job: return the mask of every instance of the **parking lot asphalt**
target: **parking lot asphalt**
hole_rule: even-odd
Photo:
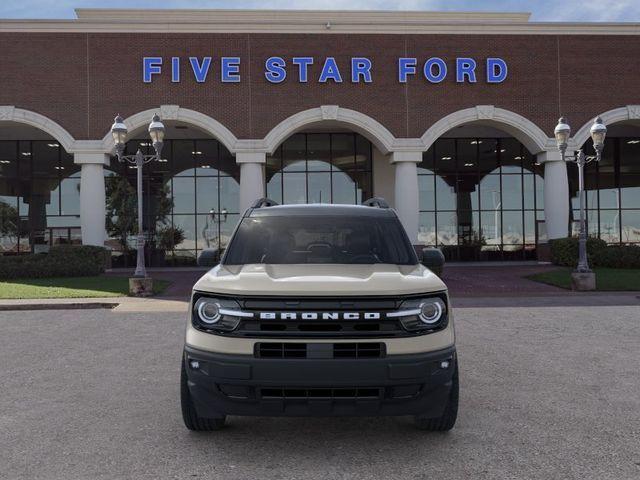
[[[0,312],[0,478],[5,479],[324,479],[600,479],[640,479],[640,308],[636,306],[565,307],[459,308],[456,313],[461,379],[461,403],[457,426],[452,432],[441,434],[416,431],[408,418],[273,418],[231,417],[224,431],[198,434],[185,430],[180,415],[178,382],[185,316],[178,313],[126,313],[108,310]]]

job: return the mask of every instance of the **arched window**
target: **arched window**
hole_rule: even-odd
[[[521,143],[512,138],[469,137],[465,138],[439,138],[423,156],[423,161],[418,165],[420,200],[420,218],[418,239],[423,244],[440,246],[448,258],[454,260],[491,260],[532,258],[537,244],[536,222],[543,219],[542,168],[535,163],[535,157],[528,152]]]
[[[150,233],[150,246],[147,250],[150,265],[193,265],[202,249],[214,249],[220,254],[224,249],[239,218],[239,168],[230,152],[217,139],[175,139],[165,140],[161,161],[153,161],[143,167],[144,222],[146,231]],[[135,196],[136,174],[135,165],[119,163],[115,157],[111,159],[111,168],[117,175],[107,174],[107,204],[108,212],[114,189],[108,183],[126,180]],[[125,244],[132,250],[135,241],[131,228],[124,237],[114,228],[108,229],[109,237],[108,244],[117,251],[126,251]],[[139,147],[146,154],[152,153],[152,146],[147,139],[127,141],[126,154],[134,154]],[[121,255],[117,262],[132,264],[134,260],[132,253],[129,259]]]
[[[266,170],[266,195],[279,203],[293,204],[298,203],[325,203],[358,204],[370,197],[372,190],[372,144],[358,133],[300,133],[289,137],[272,155],[267,157]]]

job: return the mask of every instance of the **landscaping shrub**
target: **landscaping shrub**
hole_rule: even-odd
[[[0,279],[61,277],[82,276],[94,276],[104,272],[108,253],[105,248],[94,246],[65,246],[52,247],[48,253],[32,254],[13,256],[0,256]]]
[[[625,268],[640,268],[640,246],[630,245],[612,245],[608,246],[605,241],[590,236],[587,240],[587,254],[590,267]],[[578,261],[578,238],[566,238],[551,241],[551,259],[553,263],[557,265],[575,267]]]
[[[578,238],[573,237],[569,238],[550,240],[551,250],[551,260],[553,264],[564,266],[576,266],[578,261]],[[600,239],[593,237],[587,237],[587,255],[590,265],[593,261],[594,256],[598,255],[607,248],[606,242]]]
[[[617,245],[615,246],[609,246],[605,249],[595,254],[593,258],[593,264],[598,267],[621,268],[640,268],[640,246],[634,245]]]

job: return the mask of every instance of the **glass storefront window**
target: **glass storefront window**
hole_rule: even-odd
[[[600,237],[608,243],[616,243],[620,242],[620,212],[617,210],[600,210]]]
[[[585,184],[587,203],[587,218],[589,234],[600,238],[611,244],[622,243],[640,243],[636,220],[637,210],[640,206],[640,142],[637,138],[608,136],[605,142],[602,160],[598,163],[593,162],[585,167]],[[577,168],[573,165],[568,165],[568,173],[572,210],[572,233],[577,234],[579,215],[578,182]],[[588,142],[584,147],[586,154],[594,154]]]
[[[371,142],[356,133],[300,133],[290,137],[271,155],[267,157],[266,174],[266,193],[268,197],[280,203],[290,204],[313,203],[357,204],[372,196],[372,151]]]
[[[326,203],[331,197],[331,174],[327,172],[322,172],[320,173],[308,173],[309,202],[313,203]]]
[[[53,140],[22,140],[0,141],[0,253],[13,254],[47,251],[52,245],[75,243],[80,243],[79,224],[79,193],[80,167],[73,164],[73,156],[64,151],[58,142]]]
[[[438,175],[436,178],[436,208],[439,210],[456,210],[456,196],[454,187],[449,184],[445,179]],[[452,178],[455,180],[455,177]]]
[[[283,177],[283,184],[282,188],[283,192],[283,198],[282,202],[288,204],[300,204],[307,203],[306,174],[303,172],[286,172]]]
[[[503,208],[522,210],[523,197],[522,178],[520,175],[514,175],[510,174],[508,175],[502,175],[502,196]]]
[[[442,247],[446,257],[451,260],[491,260],[532,258],[537,244],[536,231],[536,220],[543,207],[543,170],[535,165],[535,158],[514,138],[441,138],[436,141],[431,149],[423,155],[423,161],[418,165],[420,201],[420,213],[419,236],[421,242]]]
[[[437,212],[436,220],[437,222],[437,245],[457,245],[458,241],[457,237],[458,227],[457,220],[455,212]]]
[[[314,134],[307,136],[307,168],[311,171],[327,171],[331,170],[331,136],[328,134]]]
[[[626,243],[640,243],[640,210],[623,210],[621,218],[622,242]]]
[[[436,245],[436,233],[435,212],[421,212],[419,218],[418,243],[426,245]]]
[[[419,196],[419,207],[421,211],[431,210],[435,210],[435,184],[434,175],[428,174],[423,174],[418,176]],[[424,168],[423,172],[431,172]]]
[[[196,213],[207,214],[212,210],[216,211],[220,210],[218,202],[219,198],[218,177],[196,177]]]
[[[202,249],[213,249],[220,252],[226,247],[225,238],[220,231],[233,229],[237,220],[239,200],[239,169],[234,158],[223,145],[212,139],[174,140],[169,139],[165,141],[161,161],[147,163],[143,170],[143,193],[145,216],[145,231],[149,233],[149,241],[147,251],[149,265],[193,265]],[[112,158],[111,171],[105,171],[106,183],[125,180],[131,194],[135,196],[136,170]],[[114,261],[114,266],[135,265],[135,255],[126,251],[118,235],[113,234],[107,243],[118,253]],[[126,147],[127,152],[142,148],[144,153],[152,153],[152,147],[147,140],[131,140]],[[170,249],[172,229],[179,229],[185,238]],[[129,248],[134,248],[135,237],[129,231],[127,244]],[[130,206],[135,213],[135,200]],[[168,244],[162,240],[169,240]]]

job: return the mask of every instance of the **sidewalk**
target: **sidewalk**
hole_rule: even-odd
[[[186,313],[188,308],[188,300],[181,298],[156,297],[148,298],[124,297],[110,297],[106,298],[75,298],[53,299],[6,299],[0,300],[0,311],[39,310],[57,310],[110,309],[116,312],[179,312]]]

